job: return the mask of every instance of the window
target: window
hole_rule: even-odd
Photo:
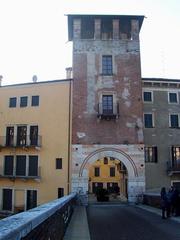
[[[24,155],[19,155],[17,156],[16,157],[16,175],[19,176],[26,176],[26,156]]]
[[[4,161],[4,175],[7,176],[13,176],[14,162],[14,156],[10,155],[11,156],[5,156]]]
[[[8,211],[12,211],[12,189],[3,189],[2,194],[3,195],[2,198],[2,209]]]
[[[115,175],[115,167],[110,167],[110,177],[114,177]]]
[[[178,114],[171,114],[170,117],[170,127],[173,128],[178,128],[179,126],[179,118]]]
[[[60,198],[64,196],[64,188],[58,188],[58,198]]]
[[[39,96],[32,96],[32,99],[31,106],[39,106]]]
[[[153,147],[146,147],[144,148],[145,152],[145,162],[152,162],[157,163],[158,159],[157,151],[157,147],[155,146],[151,146]]]
[[[151,113],[147,113],[149,114],[144,114],[144,124],[145,128],[152,128],[153,126],[153,118]]]
[[[27,190],[26,199],[26,209],[28,210],[36,207],[37,205],[37,191],[35,190]]]
[[[26,145],[27,131],[27,126],[18,126],[17,129],[17,146],[25,146]]]
[[[180,146],[176,147],[178,146],[172,146],[171,150],[172,158],[172,166],[175,167],[175,166],[178,167],[176,166],[180,167]]]
[[[94,171],[94,175],[95,177],[99,177],[100,175],[100,168],[99,167],[95,167]]]
[[[15,108],[16,107],[17,99],[16,97],[13,97],[9,99],[9,107],[11,108]]]
[[[28,176],[38,176],[38,156],[34,155],[30,155],[29,158],[29,163]]]
[[[103,95],[102,98],[102,110],[104,115],[112,115],[113,113],[113,95]]]
[[[178,101],[178,97],[177,93],[170,92],[169,95],[169,103],[177,103]]]
[[[30,145],[33,146],[38,146],[38,126],[30,126]]]
[[[56,158],[56,169],[62,169],[62,158]]]
[[[104,157],[104,164],[108,164],[108,158],[106,157]]]
[[[106,55],[104,56],[102,56],[102,74],[105,75],[111,75],[113,74],[112,67],[112,56]]]
[[[13,146],[14,144],[14,127],[7,127],[6,130],[6,146]]]
[[[143,95],[144,102],[152,102],[152,92],[144,92]]]
[[[27,105],[28,97],[26,96],[24,96],[20,98],[20,107],[26,107]]]

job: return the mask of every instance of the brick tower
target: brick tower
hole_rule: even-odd
[[[129,201],[135,201],[135,196],[144,191],[145,185],[144,154],[142,112],[142,98],[141,75],[140,56],[139,33],[143,20],[144,16],[114,15],[68,15],[69,40],[73,42],[73,76],[74,80],[73,87],[73,103],[72,126],[72,178],[71,185],[72,191],[78,191],[85,195],[88,190],[88,170],[90,165],[98,159],[106,157],[117,159],[123,163],[127,168],[128,176],[127,188]]]

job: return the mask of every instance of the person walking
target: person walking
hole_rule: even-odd
[[[170,213],[169,205],[167,196],[166,189],[167,188],[163,187],[161,189],[161,203],[162,215],[162,219],[165,219],[169,217]]]

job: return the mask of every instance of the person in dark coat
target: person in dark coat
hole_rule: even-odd
[[[179,195],[179,191],[175,188],[174,187],[171,201],[172,205],[172,215],[177,216],[178,216],[179,212],[178,209]]]
[[[161,201],[162,215],[162,219],[166,219],[167,218],[170,216],[170,207],[168,201],[166,190],[166,188],[164,187],[162,187],[161,192]]]

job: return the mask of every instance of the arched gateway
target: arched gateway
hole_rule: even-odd
[[[138,194],[143,194],[145,187],[144,151],[143,146],[139,145],[135,145],[131,146],[125,145],[109,146],[111,145],[102,146],[94,145],[89,146],[85,145],[81,146],[77,145],[73,145],[72,158],[72,181],[71,183],[73,192],[81,192],[81,194],[87,194],[88,188],[88,175],[90,165],[96,161],[97,159],[101,159],[105,157],[109,157],[114,158],[118,160],[124,164],[127,170],[128,174],[128,184],[127,188],[128,194],[128,202],[135,202]]]

